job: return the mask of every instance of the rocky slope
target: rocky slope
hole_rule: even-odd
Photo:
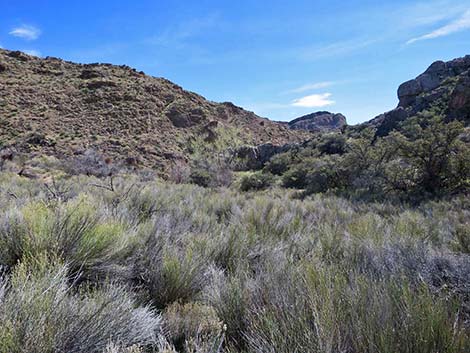
[[[346,119],[344,115],[340,114],[331,113],[326,111],[320,111],[300,117],[291,121],[287,123],[290,129],[297,130],[305,130],[313,132],[322,132],[341,131],[346,125]]]
[[[466,125],[470,125],[470,54],[462,58],[458,58],[448,62],[436,61],[421,75],[400,85],[397,92],[399,103],[396,109],[380,115],[366,124],[377,128],[377,134],[382,137],[398,126],[398,124],[406,119],[426,110],[432,110],[438,114],[442,115],[449,120],[457,119],[463,121]]]
[[[60,159],[83,153],[87,150],[93,149],[113,160],[126,161],[131,164],[160,169],[164,168],[172,159],[186,159],[188,141],[196,134],[204,134],[214,139],[216,126],[236,128],[247,143],[255,144],[270,143],[277,145],[301,141],[309,134],[291,130],[285,126],[260,117],[230,103],[216,103],[208,101],[201,96],[187,91],[165,79],[148,76],[129,67],[106,64],[78,64],[54,58],[36,58],[20,52],[14,52],[0,49],[0,148],[23,152],[30,155],[52,155]]]

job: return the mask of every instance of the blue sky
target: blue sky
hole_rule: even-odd
[[[421,73],[435,60],[447,60],[470,53],[470,4],[469,0],[387,1],[335,1],[217,0],[186,1],[182,0],[102,1],[2,0],[0,15],[0,44],[3,48],[23,50],[43,56],[54,56],[78,62],[107,62],[130,65],[151,75],[165,77],[214,101],[231,101],[260,115],[276,120],[288,120],[310,112],[325,110],[344,113],[351,124],[362,122],[397,105],[396,90],[399,84]]]

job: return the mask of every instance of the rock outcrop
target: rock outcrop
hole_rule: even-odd
[[[447,62],[436,61],[421,75],[400,85],[397,92],[399,103],[396,109],[380,115],[366,124],[376,127],[378,136],[384,136],[397,127],[402,121],[423,111],[432,109],[449,120],[457,119],[463,121],[467,126],[470,122],[470,55]]]
[[[322,132],[341,131],[346,125],[346,119],[344,115],[340,114],[331,113],[326,111],[320,111],[300,117],[291,121],[287,123],[290,129],[297,130],[305,130],[313,132]]]

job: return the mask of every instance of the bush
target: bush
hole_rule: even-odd
[[[21,263],[16,267],[8,283],[3,278],[3,292],[0,296],[0,353],[31,352],[51,353],[60,352],[102,352],[110,342],[117,342],[124,347],[144,347],[158,343],[161,326],[161,318],[146,307],[136,308],[133,294],[129,290],[110,284],[101,289],[90,292],[85,290],[72,294],[67,278],[68,268],[62,265],[51,263],[49,259],[42,258]]]
[[[117,164],[113,163],[110,159],[105,157],[95,150],[91,149],[88,149],[81,154],[71,158],[65,162],[63,167],[66,172],[71,175],[78,175],[83,174],[89,176],[102,177],[106,177],[114,175],[118,173],[121,168]]]
[[[169,306],[165,311],[163,315],[165,328],[170,342],[180,351],[184,349],[188,351],[194,350],[198,346],[212,346],[217,341],[221,340],[223,328],[221,323],[212,307],[198,303],[191,302],[183,305],[179,303],[175,303]]]
[[[282,184],[284,187],[291,188],[304,189],[307,185],[307,176],[309,171],[306,166],[295,166],[290,169],[283,175],[282,180]]]
[[[137,253],[134,263],[134,278],[143,285],[156,308],[161,309],[177,301],[181,303],[192,301],[205,285],[207,280],[206,267],[206,261],[190,249],[182,249],[178,247],[177,243],[171,243],[169,239],[164,235],[158,233],[149,237]]]
[[[209,187],[212,183],[213,178],[214,178],[207,170],[203,169],[192,169],[189,177],[191,182],[191,183],[204,187]]]
[[[346,138],[343,135],[337,134],[329,134],[322,136],[316,147],[321,154],[328,154],[326,155],[339,154],[341,155],[347,152]]]
[[[95,275],[102,269],[113,264],[113,260],[117,258],[126,245],[126,240],[123,227],[119,223],[106,221],[97,215],[97,210],[87,198],[76,199],[52,208],[43,203],[31,203],[25,206],[19,212],[12,211],[3,216],[3,222],[0,226],[0,265],[10,268],[18,262],[28,257],[37,257],[43,255],[59,258],[69,263],[69,269],[75,273],[80,271],[90,275]]]
[[[245,192],[255,190],[263,190],[268,188],[272,185],[273,181],[272,175],[265,173],[260,172],[256,172],[248,175],[243,176],[240,183],[240,190]]]
[[[281,175],[285,173],[289,168],[290,164],[292,164],[292,157],[291,153],[282,153],[280,154],[274,155],[266,164],[264,168],[264,170],[274,175]]]

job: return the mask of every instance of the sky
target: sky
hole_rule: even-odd
[[[197,1],[175,0],[136,0],[132,1],[106,0],[57,1],[49,0],[0,0],[0,47],[12,50],[21,50],[37,56],[52,56],[83,63],[104,62],[129,65],[150,75],[166,78],[213,101],[230,101],[262,116],[275,120],[290,120],[302,115],[321,110],[343,113],[350,124],[363,122],[397,106],[396,90],[401,83],[417,76],[436,60],[448,60],[470,54],[470,0],[389,1],[349,0],[294,0],[286,1],[268,0],[201,0]]]

